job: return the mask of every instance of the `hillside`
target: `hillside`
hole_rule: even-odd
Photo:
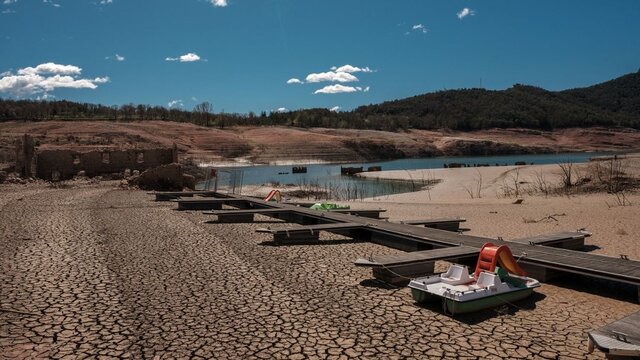
[[[385,117],[397,121],[404,121],[409,128],[443,128],[469,130],[516,127],[547,130],[559,128],[599,126],[611,127],[616,126],[640,128],[640,73],[632,73],[604,83],[585,88],[555,92],[531,86],[517,85],[505,90],[466,89],[435,92],[398,100],[390,101],[375,105],[361,106],[353,111],[363,117]]]
[[[628,74],[612,80],[588,87],[567,90],[560,93],[576,100],[582,103],[587,103],[597,107],[608,111],[635,115],[640,117],[640,70],[639,72]]]
[[[366,130],[316,128],[307,129],[279,126],[262,127],[248,126],[220,129],[166,121],[145,121],[123,122],[101,121],[48,121],[44,122],[0,122],[0,163],[10,163],[15,155],[14,142],[21,134],[32,134],[40,149],[73,149],[78,150],[168,147],[176,142],[182,160],[190,158],[200,162],[235,162],[240,161],[258,163],[331,161],[338,162],[451,155],[472,155],[517,154],[574,151],[628,151],[640,149],[640,131],[631,129],[577,128],[558,130],[553,132],[521,129],[495,129],[470,132],[414,130],[395,132]]]
[[[518,84],[504,90],[466,89],[442,91],[420,95],[408,98],[359,107],[352,111],[334,112],[327,109],[306,109],[284,112],[237,114],[213,113],[213,104],[205,103],[197,105],[193,111],[157,106],[129,104],[111,107],[100,105],[75,103],[68,101],[0,100],[0,121],[24,120],[29,121],[78,120],[146,121],[159,120],[189,123],[222,129],[235,126],[290,126],[301,128],[365,129],[391,131],[451,129],[463,131],[484,130],[494,128],[523,128],[541,130],[565,129],[575,127],[624,127],[640,129],[640,73],[631,73],[610,81],[584,88],[556,91]]]

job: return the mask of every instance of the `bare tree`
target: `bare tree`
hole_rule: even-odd
[[[202,125],[207,126],[210,118],[213,112],[213,105],[208,102],[203,102],[201,103],[196,105],[193,110],[197,115],[199,124]]]

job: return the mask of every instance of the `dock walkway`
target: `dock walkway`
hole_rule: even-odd
[[[259,233],[267,233],[273,235],[273,241],[277,244],[289,244],[315,242],[319,241],[319,235],[321,231],[347,235],[351,234],[352,231],[362,229],[363,225],[356,223],[325,223],[327,224],[322,224],[281,228],[260,228],[255,231]]]
[[[412,226],[359,216],[328,211],[322,212],[283,203],[266,202],[258,199],[228,194],[218,194],[214,196],[249,201],[252,207],[273,209],[270,215],[283,214],[282,218],[288,221],[310,225],[328,223],[353,223],[362,225],[361,232],[363,239],[408,252],[437,248],[462,246],[480,249],[487,241],[499,245],[508,245],[522,268],[534,277],[542,281],[546,281],[559,272],[570,273],[609,280],[637,286],[640,294],[640,261],[631,260],[588,253],[555,247],[536,245],[545,242],[541,239],[522,242],[468,235],[424,227]]]
[[[409,251],[412,245],[414,251],[419,249],[419,245],[434,247],[468,246],[480,249],[484,243],[491,242],[498,245],[507,244],[516,258],[520,258],[519,264],[534,277],[538,275],[542,281],[553,276],[553,271],[560,271],[615,281],[634,285],[640,287],[640,262],[618,258],[547,246],[534,245],[470,235],[456,233],[425,227],[408,226],[403,224],[388,222],[380,220],[330,212],[323,212],[322,217],[327,222],[350,222],[363,224],[371,234],[371,241],[385,245]],[[295,211],[298,215],[318,218],[318,211],[288,205],[256,201],[260,204]]]
[[[461,229],[459,225],[467,220],[463,218],[438,218],[436,219],[409,220],[400,221],[401,224],[423,226],[438,229],[456,232],[461,231],[465,231],[469,229]]]
[[[584,239],[591,236],[592,234],[586,231],[567,232],[563,232],[539,235],[536,236],[514,239],[508,241],[525,244],[534,245],[539,245],[557,247],[568,249],[579,250],[584,247]]]
[[[164,192],[150,192],[149,195],[155,195],[155,201],[167,201],[177,199],[181,197],[193,197],[196,195],[205,197],[218,195],[213,191],[178,191],[174,192],[166,191]]]
[[[595,330],[588,332],[589,344],[589,352],[591,352],[596,348],[606,353],[608,357],[612,356],[630,358],[640,358],[640,311],[624,318]]]

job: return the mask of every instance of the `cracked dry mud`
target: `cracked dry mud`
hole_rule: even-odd
[[[352,266],[353,259],[369,253],[395,252],[367,242],[337,241],[331,236],[324,245],[274,247],[263,243],[270,237],[253,231],[268,224],[206,224],[207,216],[194,212],[174,212],[174,204],[154,203],[144,192],[116,190],[106,185],[71,189],[51,189],[44,187],[6,187],[0,190],[0,286],[0,358],[292,358],[456,358],[467,359],[514,358],[602,358],[601,354],[587,354],[586,332],[639,309],[639,305],[544,284],[532,298],[517,304],[455,319],[443,315],[437,307],[423,307],[415,305],[407,289],[387,289],[370,280],[370,270]]]

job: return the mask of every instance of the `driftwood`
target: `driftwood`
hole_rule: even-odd
[[[566,216],[566,213],[562,213],[560,214],[554,214],[548,215],[538,220],[528,219],[524,219],[524,222],[527,223],[538,223],[544,221],[554,221],[558,222],[557,218],[556,217],[562,216]]]

